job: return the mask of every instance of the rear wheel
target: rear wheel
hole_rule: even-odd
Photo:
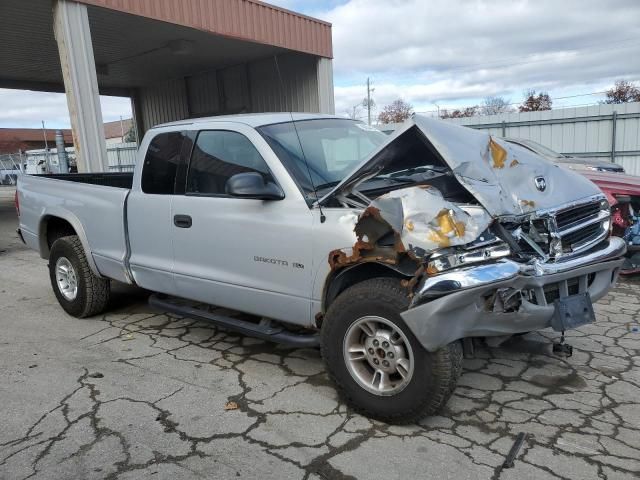
[[[92,272],[79,239],[75,234],[57,239],[52,245],[49,258],[49,268],[51,284],[58,301],[65,311],[73,316],[81,318],[92,316],[101,313],[107,306],[110,295],[110,283],[108,279],[98,277]]]
[[[454,389],[461,370],[462,350],[458,341],[433,352],[427,352],[417,340],[401,318],[400,313],[408,307],[409,302],[406,289],[401,286],[399,280],[392,278],[375,278],[355,285],[343,292],[333,303],[328,310],[323,323],[321,339],[322,353],[332,377],[345,400],[357,410],[364,414],[384,421],[396,423],[409,423],[436,412],[446,403]]]

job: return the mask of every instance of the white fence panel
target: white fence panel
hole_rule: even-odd
[[[599,158],[603,160],[610,160],[622,165],[629,174],[640,175],[640,102],[622,104],[603,104],[585,107],[577,107],[536,112],[518,112],[487,116],[481,116],[446,120],[459,124],[488,131],[491,135],[528,139],[535,141],[561,153],[577,156]]]
[[[127,142],[129,143],[109,144],[107,146],[107,154],[109,169],[110,172],[133,172],[135,166],[137,151],[137,146],[136,142]]]

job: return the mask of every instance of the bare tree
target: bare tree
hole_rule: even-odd
[[[446,119],[449,118],[460,118],[471,117],[477,115],[480,107],[476,105],[470,107],[466,107],[462,109],[455,109],[450,112],[446,109],[443,109],[440,114],[440,118]]]
[[[612,88],[606,91],[606,99],[601,103],[610,104],[616,104],[640,101],[640,89],[632,82],[624,80],[617,80]]]
[[[548,93],[541,91],[536,95],[536,91],[534,89],[530,89],[524,92],[524,101],[519,107],[519,112],[527,112],[538,111],[551,110],[552,106],[552,101]]]
[[[480,110],[482,115],[494,115],[514,111],[510,106],[510,100],[502,97],[496,96],[487,96],[484,100]]]
[[[395,123],[401,123],[408,119],[413,113],[413,106],[401,99],[397,99],[390,104],[384,107],[378,117],[379,121],[384,124]]]
[[[356,120],[360,118],[363,105],[361,104],[357,104],[345,110],[346,115],[350,118],[354,120]]]

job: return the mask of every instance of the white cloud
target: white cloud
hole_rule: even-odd
[[[40,127],[43,120],[47,128],[70,128],[70,123],[66,98],[65,94],[57,93],[28,91],[20,90],[0,89],[0,127],[15,127],[36,128]],[[101,96],[101,104],[104,122],[116,120],[121,116],[125,118],[131,118],[131,107],[129,98]]]
[[[321,15],[333,23],[334,67],[336,86],[336,109],[338,113],[362,100],[366,93],[365,84],[367,75],[373,78],[376,90],[373,96],[380,106],[400,96],[420,108],[436,109],[430,102],[455,105],[474,103],[486,95],[505,95],[515,102],[521,99],[522,91],[528,88],[545,89],[555,96],[567,91],[591,92],[609,85],[617,78],[640,79],[640,2],[619,0],[606,2],[590,0],[535,0],[454,1],[450,0],[352,0]]]
[[[425,0],[271,0],[277,4],[331,21],[333,25],[336,112],[340,114],[366,97],[365,78],[371,77],[375,86],[374,99],[380,107],[399,97],[411,102],[418,111],[434,110],[433,101],[444,107],[475,104],[487,95],[502,95],[514,102],[520,101],[524,90],[530,88],[548,90],[552,97],[599,91],[609,87],[618,78],[640,81],[640,2],[634,0]],[[38,126],[40,119],[63,126],[69,125],[64,95],[0,90],[0,125]],[[103,113],[106,121],[131,114],[128,100],[102,97]],[[553,102],[557,106],[574,103],[593,103],[599,98],[594,96]]]

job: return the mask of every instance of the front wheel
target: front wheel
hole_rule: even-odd
[[[322,353],[332,377],[344,399],[357,410],[368,416],[392,423],[409,423],[436,412],[446,403],[454,389],[461,370],[462,350],[459,342],[452,343],[434,352],[427,352],[417,340],[401,318],[400,313],[408,307],[407,290],[401,286],[399,280],[392,278],[375,278],[355,285],[344,291],[333,303],[327,311],[322,328],[321,341]]]

